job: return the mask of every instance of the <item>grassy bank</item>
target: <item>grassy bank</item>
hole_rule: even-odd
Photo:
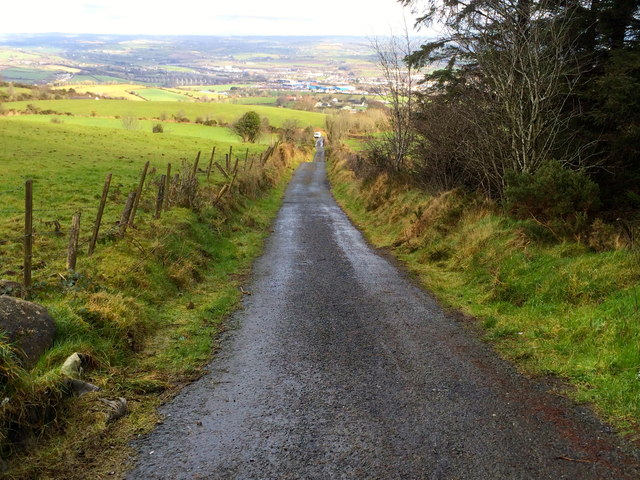
[[[383,176],[365,181],[356,177],[339,154],[333,154],[330,164],[330,175],[335,196],[373,245],[387,248],[397,257],[445,304],[475,317],[500,353],[517,364],[524,372],[534,375],[554,375],[564,378],[571,384],[565,393],[578,401],[591,404],[605,418],[613,422],[622,432],[637,436],[640,417],[640,260],[638,252],[621,249],[597,253],[577,242],[545,243],[535,239],[535,225],[505,217],[492,203],[459,191],[452,191],[433,197]]]
[[[182,384],[199,376],[215,348],[217,334],[223,329],[226,316],[237,307],[242,295],[239,288],[261,248],[294,165],[306,159],[308,155],[282,145],[263,167],[239,171],[232,195],[226,195],[215,208],[206,201],[194,210],[175,206],[156,221],[149,213],[153,206],[142,203],[137,227],[121,239],[105,239],[92,257],[83,257],[77,272],[64,272],[55,278],[47,278],[35,288],[33,300],[47,307],[56,321],[57,331],[54,346],[42,356],[34,368],[28,372],[11,363],[11,381],[3,386],[3,397],[10,398],[3,411],[4,458],[7,478],[112,478],[124,469],[132,452],[127,443],[138,434],[148,432],[157,422],[156,406],[175,394]],[[60,365],[74,352],[80,352],[88,359],[81,379],[98,386],[102,390],[79,397],[69,397],[61,386]],[[115,421],[109,421],[110,409],[98,398],[115,399],[120,397],[127,399],[129,414]],[[221,185],[201,185],[203,197],[209,200]],[[21,424],[26,413],[35,421]]]

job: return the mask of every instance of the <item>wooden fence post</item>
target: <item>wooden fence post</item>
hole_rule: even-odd
[[[165,183],[165,194],[164,207],[165,211],[169,210],[169,205],[171,193],[171,184],[170,186],[171,178],[171,163],[168,163],[167,167],[167,171]]]
[[[30,179],[25,182],[25,220],[24,243],[23,287],[23,297],[28,300],[32,282],[31,274],[32,268],[33,227],[33,203],[32,199],[33,189],[33,181]]]
[[[227,191],[229,187],[229,185],[227,184],[223,185],[223,186],[218,194],[214,200],[213,203],[214,207],[219,202],[222,197]]]
[[[208,167],[207,172],[207,181],[209,181],[210,175],[212,168],[216,147],[215,145],[212,149],[212,150]]]
[[[229,191],[232,188],[239,170],[239,158],[236,158],[235,164],[234,167],[232,179],[229,185]]]
[[[233,146],[231,145],[229,149],[227,171],[230,171],[231,167],[232,160]]]
[[[198,151],[198,153],[194,162],[194,165],[192,173],[192,178],[196,179],[197,175],[199,162],[201,154],[201,151]]]
[[[121,237],[125,234],[135,201],[136,197],[136,191],[133,191],[128,195],[123,212],[122,213],[119,225],[119,234]]]
[[[80,222],[81,214],[78,210],[73,216],[72,219],[72,223],[70,232],[68,249],[67,256],[67,270],[75,270],[76,266],[78,246],[78,242],[80,229]]]
[[[224,169],[218,162],[215,162],[215,164],[216,166],[223,175],[225,178],[229,179],[229,175]]]
[[[162,207],[164,202],[165,192],[166,176],[162,175],[160,180],[157,199],[156,204],[155,219],[159,219],[161,215]]]
[[[98,238],[99,230],[101,223],[108,194],[112,177],[112,173],[108,173],[105,181],[102,194],[94,227],[92,237],[90,241],[88,253],[89,256],[93,254]]]
[[[134,202],[128,222],[128,226],[129,225],[133,227],[136,214],[143,188],[146,176],[150,162],[148,160],[144,166],[141,176],[138,188],[136,194],[134,198]]]
[[[247,148],[246,150],[244,162],[244,170],[247,170],[248,159],[249,155],[249,149]]]
[[[225,167],[226,171],[229,171],[230,169],[230,158],[229,154],[225,154]]]

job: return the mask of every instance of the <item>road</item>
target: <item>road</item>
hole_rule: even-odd
[[[330,196],[321,148],[314,161],[300,166],[289,188],[264,254],[256,263],[243,308],[231,318],[232,330],[225,336],[220,354],[209,365],[210,373],[188,387],[162,410],[166,420],[149,436],[136,442],[140,457],[128,479],[490,479],[614,479],[639,477],[638,461],[592,413],[548,392],[549,384],[524,378],[421,289],[390,261],[370,248]]]

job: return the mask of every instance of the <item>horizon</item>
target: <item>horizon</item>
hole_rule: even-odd
[[[246,0],[240,4],[230,4],[214,5],[204,0],[183,0],[179,6],[170,8],[161,8],[149,0],[82,0],[78,2],[65,1],[53,3],[43,0],[34,0],[30,4],[31,15],[24,15],[23,7],[14,3],[4,6],[5,18],[12,18],[11,24],[3,26],[2,34],[22,35],[37,34],[91,34],[151,36],[325,36],[364,37],[378,36],[407,28],[414,32],[415,16],[410,9],[403,7],[395,0],[383,0],[373,7],[368,0],[353,0],[346,2],[339,0],[325,0],[319,5],[302,4],[296,0],[278,0],[267,5],[257,0]]]

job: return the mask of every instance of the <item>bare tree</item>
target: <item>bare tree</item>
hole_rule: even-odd
[[[382,149],[388,157],[390,170],[400,171],[406,168],[408,163],[408,156],[415,138],[415,133],[412,127],[412,117],[415,101],[415,93],[417,66],[406,61],[417,46],[409,36],[409,31],[406,25],[402,36],[391,35],[383,38],[375,37],[371,40],[372,47],[376,53],[378,64],[381,69],[383,84],[379,93],[382,99],[389,102],[389,116],[390,130],[382,136]]]
[[[456,145],[456,153],[464,156],[464,172],[459,172],[465,179],[474,178],[473,183],[493,196],[503,194],[506,171],[533,173],[547,160],[554,159],[566,164],[575,164],[581,150],[571,149],[568,111],[576,111],[565,107],[577,82],[577,64],[570,36],[572,8],[549,0],[455,0],[451,1],[427,0],[428,12],[422,19],[431,22],[439,18],[444,24],[445,33],[442,38],[424,45],[409,58],[415,64],[430,63],[446,67],[430,77],[434,84],[431,93],[449,96],[450,115],[457,118],[455,131],[465,130],[465,135],[454,142],[448,137],[444,144]],[[422,3],[417,1],[400,0],[403,4]],[[434,138],[438,138],[433,129],[425,129]],[[439,137],[446,137],[446,133],[439,132]],[[423,108],[429,110],[427,103]]]

